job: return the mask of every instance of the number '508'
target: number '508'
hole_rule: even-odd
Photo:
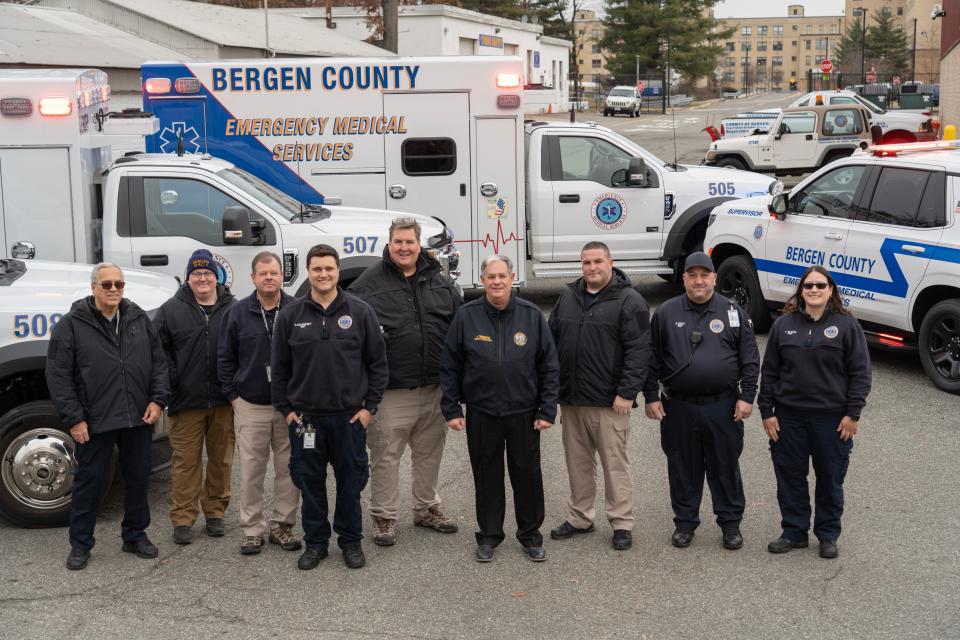
[[[27,315],[29,314],[19,314],[14,316],[14,322],[13,333],[16,338],[37,337],[44,337],[48,335],[63,316],[63,314],[57,313],[48,315],[44,314]]]

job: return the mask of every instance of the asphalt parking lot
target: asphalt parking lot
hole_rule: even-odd
[[[873,351],[874,385],[855,445],[846,485],[847,506],[838,560],[820,560],[815,548],[770,556],[765,545],[780,532],[772,468],[757,414],[747,420],[745,449],[741,461],[747,500],[742,551],[724,551],[706,496],[701,513],[704,521],[690,549],[674,549],[668,541],[672,528],[665,465],[656,424],[634,412],[630,445],[636,493],[635,547],[629,552],[610,549],[610,530],[601,516],[595,533],[562,542],[546,539],[547,562],[535,565],[524,558],[512,536],[514,529],[508,506],[507,536],[492,564],[473,562],[473,490],[463,433],[450,433],[440,477],[445,512],[458,518],[462,531],[450,536],[414,528],[409,511],[409,474],[404,466],[398,545],[386,549],[366,543],[367,568],[348,571],[336,551],[310,573],[295,569],[297,554],[271,546],[258,556],[240,557],[237,504],[227,511],[227,538],[199,536],[191,546],[174,546],[168,517],[169,472],[154,475],[150,497],[153,513],[150,535],[160,548],[160,560],[146,561],[120,552],[121,493],[117,484],[106,499],[97,528],[98,543],[87,570],[68,573],[63,564],[68,549],[66,529],[24,530],[0,523],[0,636],[7,638],[342,638],[853,638],[960,638],[960,556],[956,535],[960,525],[957,461],[960,457],[960,398],[937,391],[926,379],[914,354]],[[543,533],[564,519],[567,484],[558,425],[543,434],[542,452],[547,514]],[[562,282],[545,280],[522,291],[548,311]],[[637,288],[656,306],[675,292],[658,278],[641,278]]]

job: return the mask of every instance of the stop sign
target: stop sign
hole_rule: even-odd
[[[833,69],[833,63],[828,59],[824,59],[820,64],[820,69],[822,73],[827,74],[831,73]]]

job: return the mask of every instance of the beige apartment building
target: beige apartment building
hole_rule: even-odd
[[[718,65],[717,75],[722,86],[753,91],[796,88],[807,91],[807,70],[818,69],[820,62],[831,55],[840,42],[845,28],[844,15],[828,16],[806,16],[804,6],[797,4],[788,6],[787,15],[778,17],[728,18],[718,20],[725,27],[734,29],[733,34],[721,44],[725,48]]]
[[[606,56],[599,44],[604,34],[604,25],[594,10],[578,10],[575,14],[574,21],[575,39],[574,46],[577,59],[577,67],[581,76],[585,80],[590,80],[595,75],[606,75]]]

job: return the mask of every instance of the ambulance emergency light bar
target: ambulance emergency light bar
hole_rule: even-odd
[[[938,141],[874,145],[869,146],[867,150],[873,155],[879,157],[895,157],[900,153],[905,153],[925,151],[960,149],[960,140],[942,140]]]

